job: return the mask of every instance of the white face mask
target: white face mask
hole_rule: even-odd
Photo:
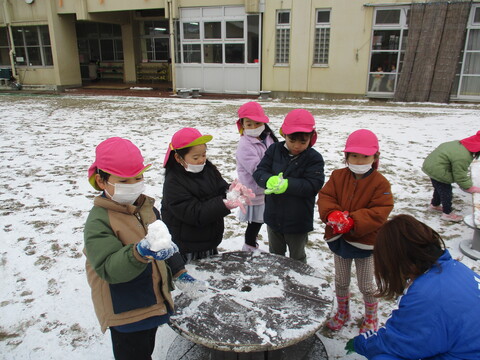
[[[358,165],[352,164],[348,164],[349,169],[354,173],[357,174],[364,174],[368,172],[372,167],[373,162],[369,164]]]
[[[265,129],[265,125],[264,124],[254,129],[244,129],[244,134],[251,137],[259,137]]]
[[[198,173],[202,171],[204,168],[206,163],[198,165],[193,165],[185,162],[187,166],[185,169],[188,172],[194,173]]]
[[[123,204],[133,204],[137,199],[145,190],[145,185],[143,180],[133,184],[114,183],[116,184],[107,183],[115,187],[115,191],[113,196],[110,195],[105,188],[105,192],[109,195],[112,200],[118,203]]]

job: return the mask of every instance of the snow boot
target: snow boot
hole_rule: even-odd
[[[337,297],[337,301],[338,305],[337,311],[334,317],[333,317],[327,321],[326,325],[330,330],[337,331],[341,329],[346,322],[350,319],[349,302],[349,296],[343,297]]]
[[[377,317],[378,303],[371,303],[365,302],[365,314],[363,322],[360,329],[360,334],[361,334],[370,330],[377,331],[378,327],[378,319]]]

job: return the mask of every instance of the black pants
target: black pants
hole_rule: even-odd
[[[110,328],[113,350],[114,356],[116,360],[151,360],[151,356],[154,350],[157,327],[151,329],[137,332],[125,333],[119,332],[112,328]]]
[[[453,199],[452,190],[452,185],[444,183],[431,179],[432,184],[434,188],[434,191],[431,203],[434,206],[438,206],[441,204],[443,208],[443,213],[448,214],[452,213],[452,197]]]
[[[245,242],[246,244],[251,246],[256,247],[257,243],[256,241],[259,232],[263,223],[250,222],[252,223],[248,223],[247,228],[245,234]]]

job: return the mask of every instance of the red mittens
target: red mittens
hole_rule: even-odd
[[[331,226],[333,230],[334,234],[342,234],[347,233],[354,227],[354,222],[353,218],[349,217],[349,213],[346,211],[343,212],[338,210],[334,211],[328,215],[327,220],[328,220],[327,225]]]

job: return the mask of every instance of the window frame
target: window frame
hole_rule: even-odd
[[[12,32],[17,31],[21,32],[23,44],[18,44],[15,40],[13,44],[14,46],[15,62],[17,67],[22,68],[40,68],[53,67],[54,65],[50,35],[48,25],[33,25],[29,26],[12,26]],[[34,29],[35,31],[35,37],[38,43],[34,44],[28,44],[27,38],[25,34]],[[35,50],[37,50],[39,56],[40,64],[32,64],[33,59],[31,58]],[[41,32],[46,29],[47,30],[48,38],[48,45],[46,42],[46,38],[41,34],[46,34]],[[19,53],[24,55],[24,61],[20,62],[18,61],[19,57]]]
[[[91,26],[89,27],[85,27],[86,32],[79,37],[77,31],[77,41],[79,48],[82,48],[88,55],[88,59],[84,59],[84,63],[88,63],[93,60],[103,62],[115,62],[122,63],[124,62],[123,43],[121,32],[121,27],[120,29],[120,33],[116,33],[115,26],[120,26],[113,24],[102,24],[102,28],[100,27],[100,23],[93,23],[84,25]],[[112,48],[113,59],[104,58],[106,51],[102,51],[102,42],[105,46],[110,41]],[[108,35],[100,33],[109,25],[110,25],[112,31]]]
[[[179,47],[179,53],[180,57],[176,59],[178,63],[191,65],[194,64],[211,66],[248,65],[252,65],[256,62],[251,62],[247,53],[249,44],[248,21],[248,15],[225,15],[225,7],[222,7],[222,15],[191,17],[187,17],[179,20],[179,33],[177,34]],[[194,39],[185,38],[185,23],[198,23],[199,29],[199,37]],[[241,37],[227,37],[227,23],[242,23]],[[205,25],[209,23],[220,23],[220,36],[212,37],[206,37]],[[198,57],[197,50],[186,50],[196,45],[200,47],[200,62],[186,62],[187,58]],[[207,49],[211,50],[214,49],[215,54],[209,54],[207,59]],[[237,56],[233,55],[238,52],[238,48],[243,55]]]
[[[313,67],[329,67],[329,52],[330,46],[331,24],[331,18],[332,10],[329,8],[320,8],[315,10],[315,28],[314,35],[313,58]],[[321,12],[329,12],[329,22],[318,22],[318,14]],[[326,35],[323,34],[325,31]],[[320,59],[320,58],[324,60],[322,61]],[[317,36],[318,31],[319,35]],[[320,39],[324,39],[323,41]],[[324,59],[326,58],[326,62]]]
[[[139,37],[141,42],[140,46],[141,48],[141,52],[142,62],[157,63],[168,63],[170,56],[170,33],[169,24],[167,19],[153,19],[149,20],[143,20],[138,22],[140,33]],[[154,34],[145,32],[145,27],[149,22],[154,28],[158,25],[165,25],[165,29],[162,33]],[[157,46],[161,46],[159,41],[166,44],[166,51],[157,50]],[[163,54],[167,55],[163,58],[162,57],[158,58],[156,54]]]
[[[10,52],[10,40],[8,31],[8,27],[3,27],[3,25],[0,29],[0,66],[7,67],[11,67]],[[4,60],[6,61],[1,61]]]
[[[470,94],[464,93],[468,90],[464,89],[463,83],[473,78],[474,79],[478,78],[480,82],[480,74],[472,73],[466,73],[466,65],[469,61],[468,57],[473,55],[474,56],[480,57],[480,49],[470,49],[468,48],[473,31],[480,32],[480,21],[475,22],[475,15],[479,12],[480,14],[480,4],[472,4],[471,11],[469,15],[467,26],[467,31],[461,57],[461,63],[459,63],[459,73],[457,74],[457,78],[452,89],[451,97],[457,99],[473,99],[478,100],[480,94]]]
[[[276,11],[275,30],[275,66],[289,66],[290,58],[290,52],[291,30],[291,9],[282,9]],[[289,16],[288,23],[280,23],[280,14],[288,12]]]
[[[366,88],[367,95],[375,94],[375,97],[379,95],[389,97],[393,96],[397,86],[398,78],[401,73],[406,47],[406,41],[408,38],[408,18],[410,9],[410,5],[400,5],[393,7],[375,7],[374,12],[371,32],[367,81]],[[376,24],[377,14],[380,11],[400,11],[399,23]],[[395,58],[394,64],[388,61],[389,69],[382,68],[381,72],[376,71],[380,64],[373,64],[374,58],[386,59]],[[381,41],[378,49],[378,43],[374,43],[377,34],[382,32],[386,34],[391,33],[387,42],[389,47],[385,47]],[[380,86],[378,90],[372,91],[375,86],[375,80],[379,74],[383,80],[382,83],[387,89],[381,90]],[[390,66],[395,65],[394,71],[391,71]],[[398,32],[398,38],[395,38],[395,32]],[[392,44],[391,42],[391,36],[394,36]]]

